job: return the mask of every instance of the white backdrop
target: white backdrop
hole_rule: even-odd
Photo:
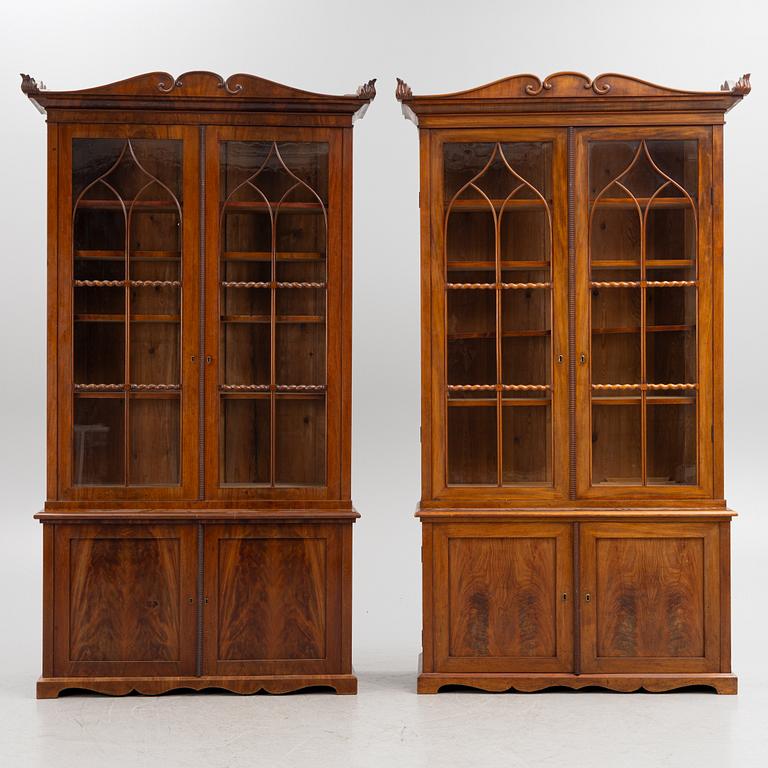
[[[752,71],[754,92],[728,116],[725,136],[726,232],[726,491],[730,505],[740,513],[733,527],[734,581],[734,668],[745,688],[758,672],[759,653],[764,651],[768,511],[764,504],[768,411],[762,384],[768,381],[766,212],[768,95],[768,22],[762,2],[684,0],[533,2],[355,2],[100,1],[38,2],[31,4],[4,2],[0,11],[0,532],[0,689],[4,674],[29,674],[29,696],[39,670],[41,530],[31,517],[44,500],[45,412],[45,122],[19,90],[19,72],[28,72],[55,90],[100,85],[147,71],[212,70],[224,76],[243,71],[320,93],[347,93],[376,76],[378,97],[355,130],[354,247],[353,498],[362,516],[354,531],[354,657],[358,668],[387,665],[415,669],[420,643],[420,526],[412,515],[420,493],[418,152],[416,128],[403,120],[394,97],[395,75],[405,78],[416,93],[442,93],[471,87],[522,71],[544,76],[558,70],[626,73],[673,87],[714,90],[724,81]]]

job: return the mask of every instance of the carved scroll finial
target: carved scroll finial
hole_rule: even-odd
[[[550,90],[553,86],[547,77],[543,81],[533,76],[532,76],[536,82],[533,84],[527,84],[525,87],[525,92],[527,95],[534,96],[539,95],[544,90]]]
[[[731,94],[744,96],[750,93],[751,89],[750,77],[750,73],[746,73],[734,83],[724,82],[720,89],[722,91],[730,92]]]
[[[376,95],[375,83],[377,79],[373,78],[356,89],[356,96],[370,100],[374,99]]]
[[[45,89],[45,85],[41,81],[39,86],[35,79],[28,74],[21,73],[22,82],[21,87],[22,92],[27,95],[34,95]]]
[[[397,78],[396,95],[397,100],[402,101],[402,99],[411,97],[413,94],[411,87],[403,80],[399,78]]]

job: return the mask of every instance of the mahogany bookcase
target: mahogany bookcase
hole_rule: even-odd
[[[396,92],[406,116],[419,126],[421,189],[422,387],[422,497],[417,512],[423,531],[423,652],[418,691],[430,694],[451,683],[491,690],[531,690],[559,686],[658,691],[703,684],[723,693],[737,692],[730,660],[729,512],[723,487],[723,115],[750,91],[749,75],[714,92],[682,91],[611,73],[593,78],[564,71],[545,79],[523,74],[455,94],[417,96],[399,79]]]
[[[375,96],[374,80],[349,96],[321,96],[241,73],[226,80],[210,72],[189,72],[178,77],[156,72],[84,91],[51,92],[23,74],[22,90],[48,119],[48,419],[47,502],[38,517],[44,533],[44,612],[43,673],[37,686],[38,697],[56,697],[63,689],[87,689],[110,694],[218,687],[240,692],[283,692],[320,684],[348,694],[358,689],[351,665],[351,546],[355,512],[350,498],[352,188],[352,124]]]

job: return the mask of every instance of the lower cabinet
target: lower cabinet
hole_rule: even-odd
[[[159,692],[177,687],[228,687],[243,692],[264,688],[278,692],[314,685],[328,685],[343,693],[357,690],[351,667],[351,522],[119,523],[100,521],[96,523],[45,523],[44,675],[38,685],[38,696],[55,696],[63,689],[77,687],[118,694],[132,690]]]
[[[419,690],[432,693],[446,684],[465,684],[493,690],[513,688],[533,690],[551,685],[602,685],[620,690],[664,690],[685,685],[708,684],[722,692],[735,692],[736,679],[730,674],[728,521],[646,522],[424,522],[424,651]]]

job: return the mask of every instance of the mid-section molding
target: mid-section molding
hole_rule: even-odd
[[[353,95],[333,95],[316,93],[281,84],[254,75],[239,73],[226,78],[210,71],[190,71],[175,77],[166,72],[150,72],[102,86],[70,91],[49,91],[28,74],[22,74],[21,89],[43,113],[51,109],[164,109],[200,111],[229,111],[325,113],[353,116],[364,110],[376,95],[374,78],[359,87]]]
[[[416,122],[423,116],[448,115],[452,114],[534,112],[558,110],[574,112],[583,111],[593,112],[638,110],[643,111],[659,111],[694,110],[726,112],[751,90],[748,73],[732,85],[726,82],[718,91],[694,91],[661,86],[635,77],[614,73],[604,73],[592,78],[580,72],[561,71],[542,78],[529,73],[510,76],[485,85],[453,93],[429,95],[414,95],[411,88],[402,79],[397,78],[396,97],[401,103],[406,117]]]

